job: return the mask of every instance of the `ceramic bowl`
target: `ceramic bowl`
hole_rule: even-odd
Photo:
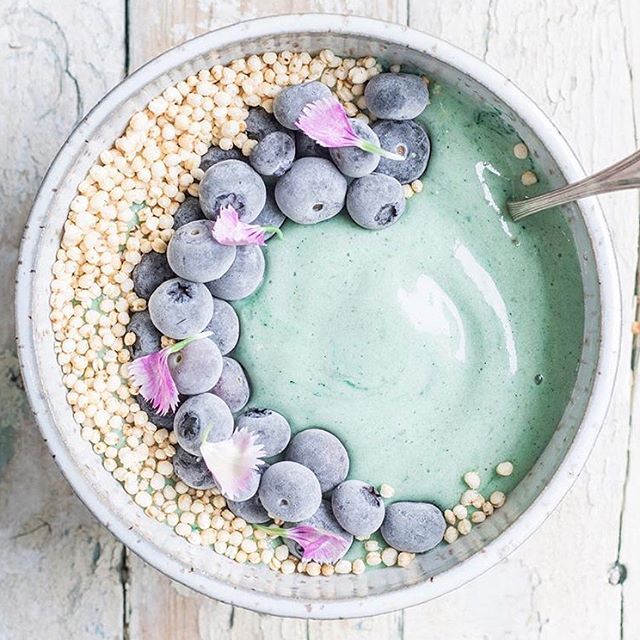
[[[258,611],[280,615],[319,618],[355,617],[378,614],[427,601],[473,579],[511,552],[543,522],[575,480],[596,440],[611,398],[618,358],[621,323],[619,280],[609,231],[596,199],[563,208],[579,253],[585,303],[584,340],[578,375],[571,399],[552,439],[529,473],[511,494],[504,508],[453,546],[442,545],[417,559],[406,569],[394,568],[352,575],[315,578],[298,574],[285,576],[262,565],[238,564],[205,548],[191,545],[168,527],[147,517],[105,468],[84,440],[68,406],[55,354],[48,304],[52,267],[68,208],[77,186],[98,155],[120,135],[131,115],[170,85],[204,67],[266,50],[318,50],[329,47],[342,56],[379,56],[388,61],[411,65],[456,87],[476,101],[498,107],[535,156],[537,163],[558,185],[584,177],[584,171],[560,133],[533,102],[504,77],[480,60],[432,36],[400,26],[370,19],[329,15],[286,15],[241,23],[200,36],[159,56],[118,85],[80,122],[54,160],[36,199],[23,238],[16,296],[18,344],[24,379],[36,419],[55,459],[81,499],[102,523],[137,554],[170,577],[216,599]]]

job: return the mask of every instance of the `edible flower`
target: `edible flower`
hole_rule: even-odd
[[[168,356],[177,352],[193,341],[209,337],[213,332],[207,331],[191,337],[184,339],[159,351],[137,358],[129,365],[128,369],[133,383],[140,388],[140,393],[160,415],[165,415],[176,408],[179,402],[179,395],[168,364]]]
[[[311,560],[322,563],[332,563],[336,561],[345,553],[349,546],[349,541],[331,532],[309,525],[302,524],[287,528],[254,524],[253,527],[262,530],[271,535],[289,539],[299,544],[303,550],[302,559],[303,563]]]
[[[257,443],[255,434],[246,429],[237,430],[229,439],[217,442],[208,442],[207,438],[210,428],[203,435],[203,441],[200,448],[201,455],[206,465],[211,472],[222,494],[233,501],[248,490],[253,474],[263,462],[264,450],[261,444]]]
[[[376,154],[389,159],[400,161],[406,159],[401,155],[385,150],[371,142],[359,136],[355,131],[342,104],[335,97],[331,96],[307,104],[304,108],[296,123],[299,129],[323,147],[331,148],[355,146],[367,152]]]
[[[212,230],[212,234],[214,238],[219,244],[232,246],[255,245],[263,246],[265,243],[265,235],[268,233],[275,233],[281,240],[283,236],[280,229],[272,226],[262,226],[245,223],[239,219],[239,214],[233,206],[227,204],[220,209],[219,215],[214,224]]]

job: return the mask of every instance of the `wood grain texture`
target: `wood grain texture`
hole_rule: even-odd
[[[18,0],[0,3],[0,85],[4,88],[0,124],[0,215],[2,219],[0,226],[0,310],[0,407],[0,638],[8,640],[41,637],[56,639],[123,638],[122,545],[98,524],[73,493],[52,460],[28,410],[14,353],[13,278],[19,241],[29,208],[46,168],[78,118],[113,85],[121,79],[124,71],[124,7],[122,1],[98,2],[50,3],[45,0]]]
[[[130,5],[129,17],[130,27],[130,70],[136,68],[161,52],[201,33],[226,25],[253,18],[286,13],[316,12],[323,13],[338,13],[348,15],[362,15],[406,24],[407,14],[407,0],[272,0],[260,2],[249,0],[229,0],[225,2],[209,0],[135,0]]]
[[[627,463],[629,419],[630,358],[623,358],[615,396],[603,432],[587,467],[561,506],[523,547],[476,582],[438,601],[405,612],[405,637],[417,638],[428,621],[436,631],[431,638],[447,638],[454,627],[456,638],[602,638],[637,637],[640,623],[633,607],[625,607],[627,634],[623,636],[621,608],[624,585],[617,584],[616,570]],[[464,11],[465,2],[414,1],[411,6],[411,25],[437,34],[479,56],[511,78],[534,99],[560,127],[588,170],[603,167],[633,150],[636,145],[633,97],[637,91],[632,79],[640,69],[640,60],[630,67],[629,46],[637,38],[640,13],[636,2],[586,2],[525,0],[515,3],[504,0],[487,1],[473,7],[483,15]],[[602,198],[613,235],[621,273],[625,310],[624,353],[629,353],[637,255],[638,221],[638,196],[632,191]],[[629,535],[637,519],[628,500],[624,517],[630,520]],[[627,479],[627,494],[633,495],[632,485]],[[464,619],[456,613],[465,610]]]
[[[13,354],[12,277],[0,279],[0,353],[0,407],[0,640],[44,635],[52,640],[111,638],[134,640],[239,640],[268,638],[290,640],[439,640],[522,639],[605,640],[640,637],[638,519],[635,496],[640,488],[640,386],[632,387],[631,332],[625,332],[623,362],[607,423],[589,464],[564,502],[535,535],[508,559],[471,584],[432,603],[385,616],[353,621],[301,621],[260,615],[207,599],[166,578],[131,554],[92,519],[59,474],[27,412]],[[131,70],[165,49],[206,30],[256,16],[299,11],[354,13],[406,23],[444,38],[486,60],[520,85],[556,121],[589,171],[608,164],[635,148],[640,111],[640,7],[636,0],[358,0],[228,0],[128,0],[128,48],[125,52],[125,0],[84,0],[73,3],[51,3],[44,0],[9,0],[0,7],[0,82],[11,89],[0,118],[0,199],[2,211],[0,270],[13,274],[22,226],[42,173],[78,117],[122,76],[126,62]],[[625,305],[625,327],[630,327],[634,312],[638,231],[638,196],[633,192],[603,198],[619,259]]]

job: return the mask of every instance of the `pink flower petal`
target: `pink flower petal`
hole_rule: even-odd
[[[153,407],[161,415],[165,415],[177,407],[179,400],[179,396],[176,386],[169,369],[168,363],[169,349],[163,350],[135,359],[128,368],[133,383],[140,388],[140,394],[151,403]]]
[[[240,220],[238,212],[230,205],[226,205],[220,209],[220,213],[213,226],[212,231],[212,235],[217,242],[224,245],[237,246],[249,245],[253,244],[261,246],[265,245],[265,234],[268,232],[276,232],[276,230],[270,227],[262,227],[258,225],[247,224]],[[277,229],[277,233],[281,236],[281,232]]]
[[[288,537],[298,543],[303,549],[302,561],[314,560],[318,562],[327,562],[331,563],[337,561],[346,551],[349,545],[348,540],[331,532],[308,525],[298,525],[287,530]]]
[[[135,359],[128,367],[129,374],[135,386],[140,387],[140,393],[153,407],[161,415],[165,415],[176,408],[179,402],[179,394],[168,365],[169,354],[178,352],[188,344],[196,340],[209,337],[212,332],[206,331],[195,336],[187,338],[161,350]]]
[[[245,429],[241,429],[235,432],[229,439],[218,442],[203,442],[200,448],[201,454],[205,463],[211,472],[223,495],[232,500],[248,489],[253,474],[263,462],[264,450],[261,444],[257,443],[255,434]]]
[[[344,108],[335,97],[333,96],[318,100],[306,105],[296,124],[303,132],[322,146],[330,148],[350,146],[358,146],[360,138],[355,132]]]
[[[359,136],[355,131],[343,106],[335,97],[331,96],[313,102],[306,105],[296,124],[303,132],[322,146],[329,148],[355,146],[367,152],[398,161],[405,160],[403,156],[383,149],[377,145]]]
[[[334,563],[342,557],[350,545],[348,540],[331,532],[309,525],[299,525],[288,528],[262,526],[254,524],[253,526],[270,534],[293,540],[301,546],[303,550],[302,560],[306,562],[311,560],[323,563]]]

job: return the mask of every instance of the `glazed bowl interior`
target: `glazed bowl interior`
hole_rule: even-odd
[[[265,612],[308,617],[347,617],[373,614],[422,602],[470,580],[511,551],[537,527],[556,505],[583,464],[603,421],[614,377],[619,335],[618,279],[607,230],[596,202],[565,207],[561,214],[567,218],[580,260],[585,307],[583,350],[575,388],[554,436],[527,476],[510,495],[504,508],[453,546],[442,545],[416,559],[412,566],[320,579],[297,574],[285,576],[262,565],[238,564],[205,548],[191,545],[165,525],[148,518],[103,466],[84,440],[68,406],[54,350],[48,303],[51,272],[68,208],[78,185],[98,155],[121,134],[132,114],[169,86],[198,70],[239,57],[270,50],[315,51],[328,47],[340,55],[356,57],[370,55],[412,67],[459,89],[471,100],[498,108],[529,148],[539,168],[558,185],[581,176],[583,172],[560,135],[529,100],[500,75],[477,60],[436,39],[396,26],[371,20],[326,16],[287,16],[244,23],[202,36],[152,61],[109,94],[78,127],[52,166],[34,207],[24,242],[17,301],[20,351],[28,390],[41,428],[64,473],[96,516],[138,554],[168,575],[212,597]]]

